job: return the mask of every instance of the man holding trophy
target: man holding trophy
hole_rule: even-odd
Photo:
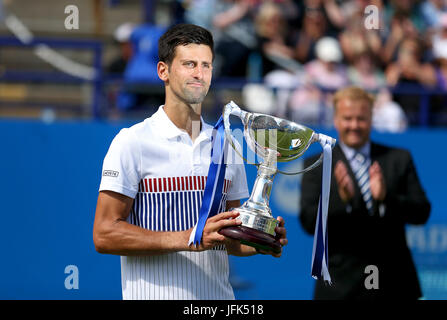
[[[201,119],[201,106],[211,83],[213,55],[213,36],[205,29],[192,25],[176,25],[168,30],[159,40],[159,62],[157,66],[158,75],[165,83],[165,104],[151,117],[127,129],[122,129],[114,139],[104,160],[94,225],[93,237],[96,250],[101,253],[121,255],[122,283],[123,299],[234,299],[234,294],[228,278],[229,270],[227,255],[248,256],[259,253],[270,254],[278,258],[287,242],[283,219],[279,217],[270,228],[276,246],[274,251],[267,247],[248,245],[224,235],[220,231],[226,227],[234,228],[243,225],[236,210],[228,210],[240,206],[240,199],[249,197],[243,161],[236,163],[223,163],[224,156],[232,159],[231,153],[237,151],[224,137],[222,120],[213,128]]]

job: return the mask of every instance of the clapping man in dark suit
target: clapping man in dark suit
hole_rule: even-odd
[[[431,207],[419,180],[409,151],[377,144],[370,140],[373,98],[365,91],[355,86],[339,90],[334,96],[334,124],[338,134],[338,144],[333,148],[332,177],[328,216],[329,270],[332,280],[332,286],[327,285],[321,280],[317,280],[313,299],[358,299],[365,300],[388,299],[416,299],[422,296],[416,270],[406,242],[405,231],[405,224],[424,224],[428,219]],[[315,226],[318,200],[321,186],[321,166],[303,175],[302,185],[300,221],[306,232],[313,234]],[[316,159],[306,159],[307,165]]]

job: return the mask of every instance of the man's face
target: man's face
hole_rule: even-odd
[[[362,147],[369,139],[371,129],[372,113],[371,107],[367,100],[352,100],[349,98],[344,98],[338,101],[334,117],[334,125],[338,132],[340,141],[349,147],[358,149]]]
[[[166,83],[168,90],[179,100],[187,104],[201,104],[208,92],[212,76],[212,52],[209,46],[205,45],[191,44],[185,45],[177,46],[174,58],[170,66],[167,71],[167,79]]]

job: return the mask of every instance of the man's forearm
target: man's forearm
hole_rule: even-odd
[[[128,222],[119,220],[107,228],[103,228],[95,233],[94,241],[96,250],[101,253],[129,256],[132,255],[158,255],[181,251],[188,251],[193,248],[188,246],[188,242],[191,229],[175,232],[160,232],[148,230],[128,223]]]

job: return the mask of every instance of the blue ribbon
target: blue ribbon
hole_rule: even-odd
[[[320,143],[323,148],[323,163],[321,195],[319,199],[318,211],[317,215],[314,238],[314,242],[312,262],[311,272],[313,277],[316,279],[322,278],[330,284],[331,280],[328,268],[328,247],[327,224],[328,207],[329,199],[332,162],[332,147],[333,139],[324,135],[320,134]]]
[[[199,213],[198,221],[193,230],[190,236],[188,245],[192,244],[197,245],[201,243],[204,227],[208,218],[217,214],[222,198],[222,193],[226,169],[226,165],[224,161],[225,136],[224,129],[224,124],[222,116],[221,116],[214,127],[212,139],[211,159],[201,207]]]

